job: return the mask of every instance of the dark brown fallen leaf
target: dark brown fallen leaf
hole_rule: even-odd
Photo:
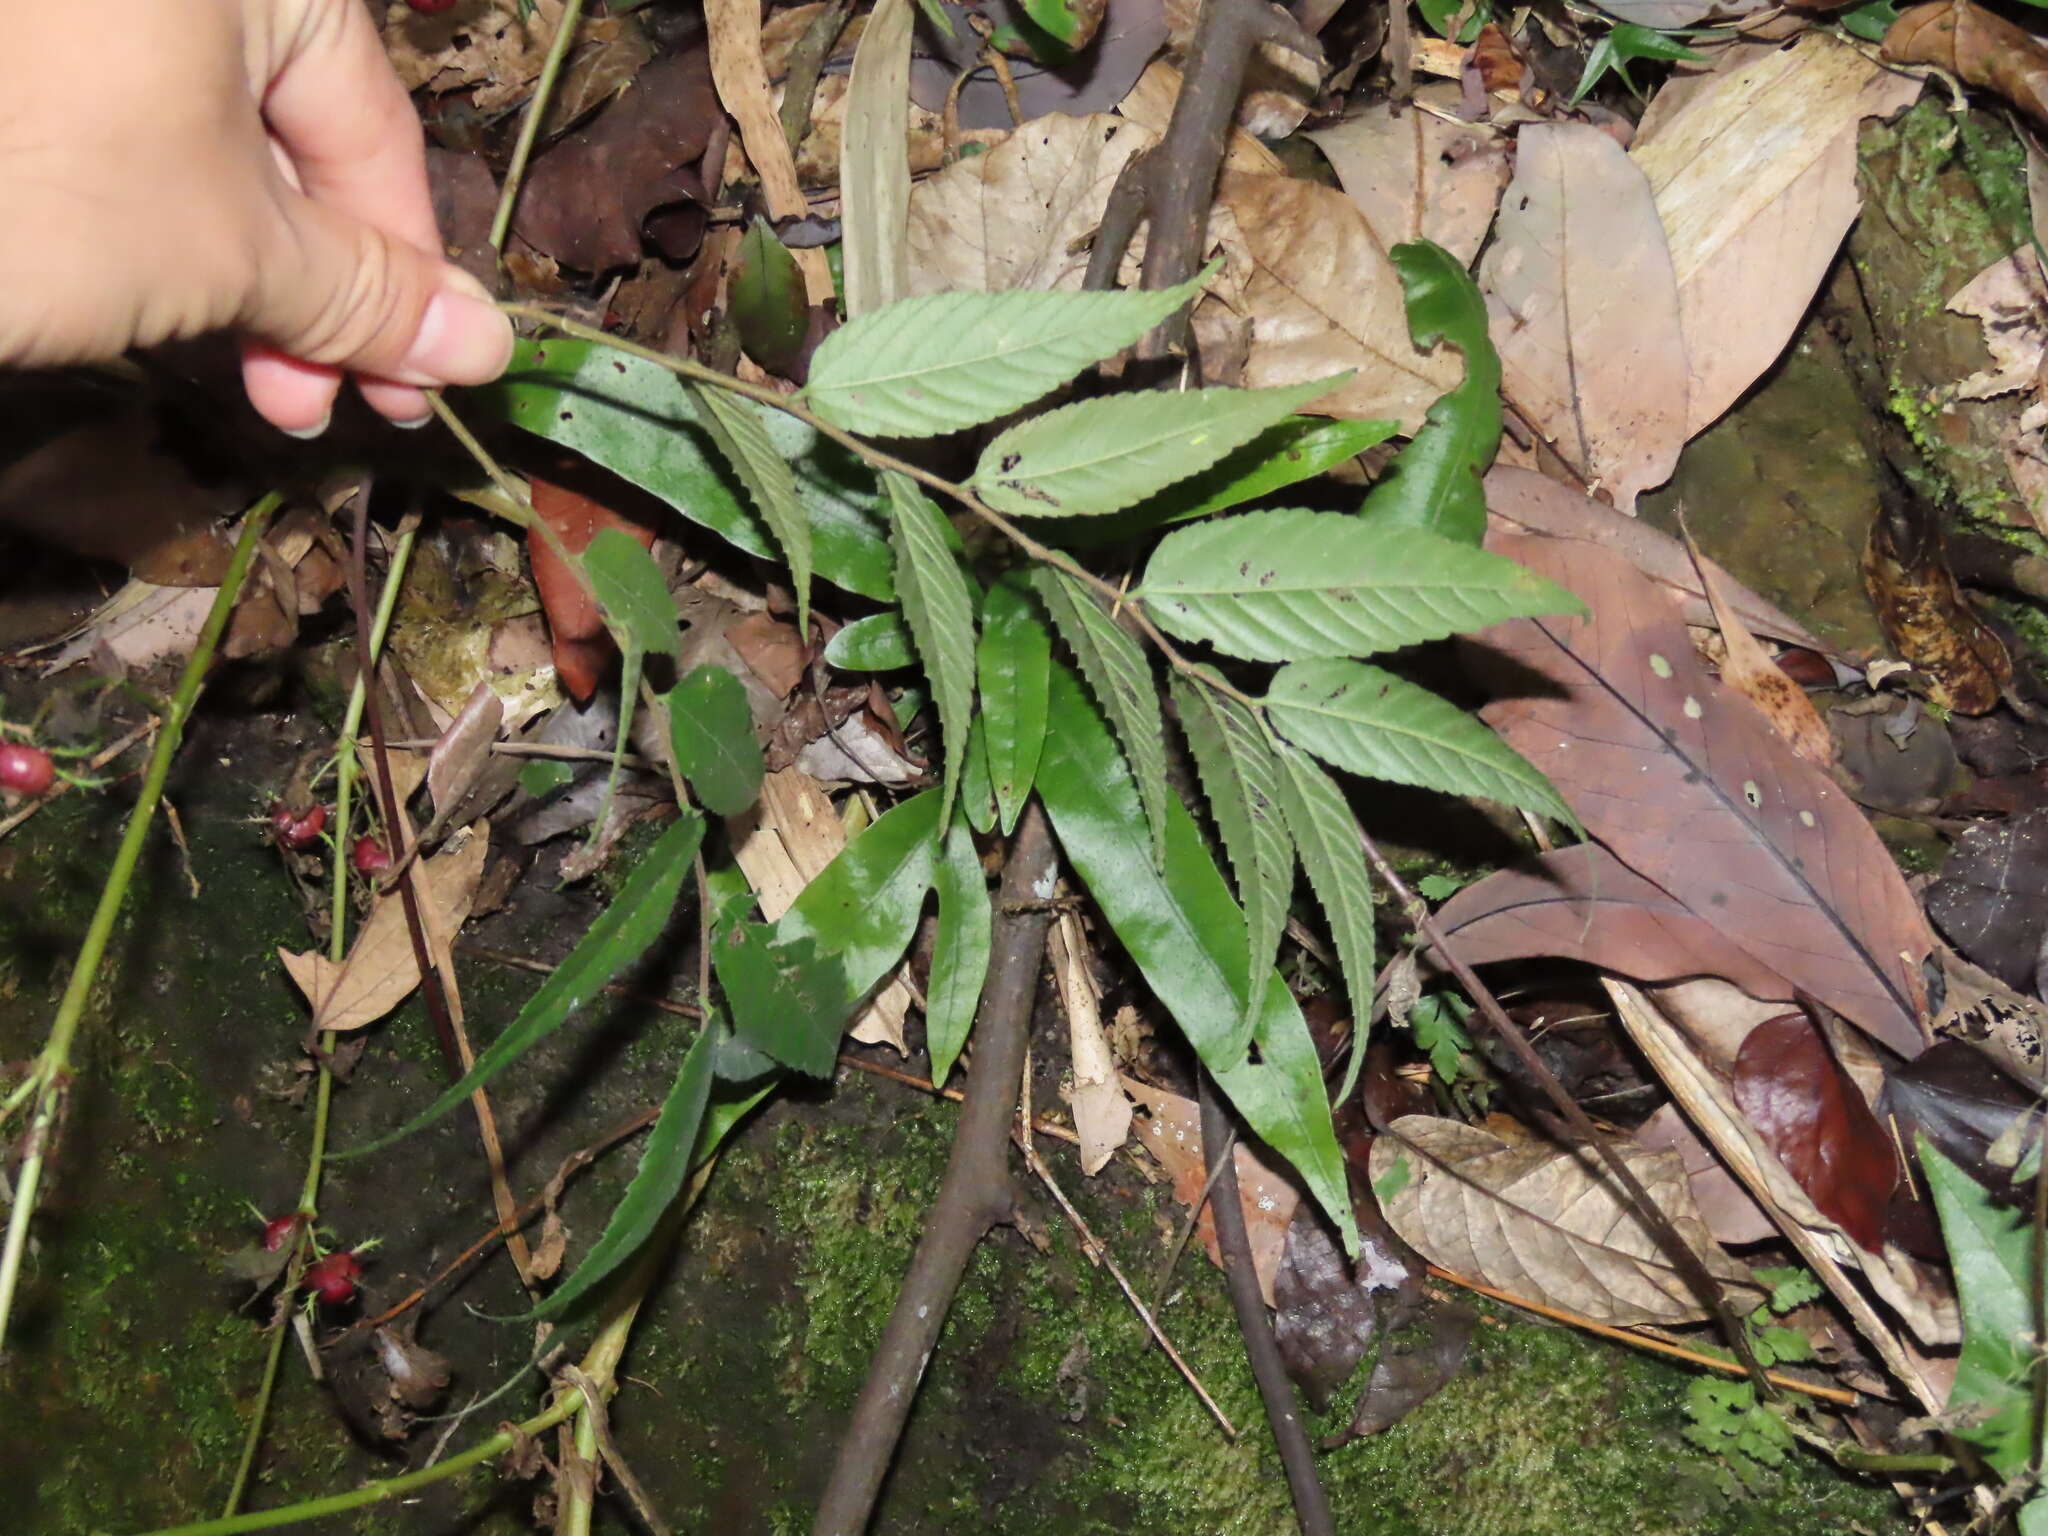
[[[1378,1310],[1372,1285],[1355,1274],[1340,1247],[1329,1237],[1316,1210],[1303,1206],[1290,1224],[1274,1286],[1274,1333],[1289,1374],[1317,1414],[1326,1411],[1329,1401],[1363,1358],[1378,1329]]]
[[[2038,1109],[2038,1099],[1983,1052],[1959,1040],[1937,1041],[1920,1057],[1889,1074],[1878,1109],[1893,1122],[1906,1146],[1922,1135],[1984,1186],[2000,1191],[2009,1185],[2011,1169],[1992,1166],[1986,1153],[2019,1115]]]
[[[513,230],[527,244],[567,266],[598,273],[638,262],[649,216],[659,209],[708,201],[697,167],[710,145],[719,110],[705,50],[700,43],[646,67],[630,87],[589,126],[569,136],[535,159],[519,202]],[[704,228],[700,205],[694,238],[665,226],[661,242],[663,253],[675,261],[693,254]]]
[[[1732,1084],[1735,1101],[1766,1144],[1817,1207],[1868,1252],[1879,1252],[1884,1245],[1892,1194],[1899,1177],[1895,1150],[1861,1093],[1837,1061],[1819,1027],[1803,1011],[1791,1011],[1759,1024],[1746,1038],[1737,1056]]]
[[[450,260],[492,289],[499,280],[497,253],[489,245],[489,233],[500,194],[485,158],[479,153],[431,147],[427,151],[428,176],[437,226]]]
[[[1674,599],[1616,553],[1580,541],[1489,536],[1488,546],[1571,589],[1590,610],[1586,618],[1519,620],[1490,629],[1468,652],[1497,697],[1484,716],[1558,787],[1596,840],[1772,969],[1908,1059],[1924,1048],[1922,962],[1933,936],[1890,855],[1841,786],[1792,754],[1745,702],[1730,695],[1698,662]]]
[[[2033,991],[2038,983],[2038,957],[2044,934],[2048,932],[2048,807],[2036,807],[2011,817],[1968,827],[1956,838],[1939,875],[1927,891],[1927,909],[1934,922],[1963,955],[2020,992]]]
[[[1883,56],[1896,63],[1936,65],[1970,84],[1998,93],[2041,126],[2048,127],[2048,42],[1969,0],[1941,0],[1904,9],[1889,28],[1883,42]]]
[[[1393,1425],[1448,1384],[1462,1367],[1476,1319],[1474,1311],[1457,1303],[1419,1301],[1407,1307],[1396,1301],[1386,1321],[1380,1354],[1345,1433],[1324,1439],[1324,1449],[1332,1449],[1355,1438],[1379,1433]]]
[[[1756,997],[1791,1000],[1793,986],[1707,921],[1597,844],[1582,844],[1544,854],[1520,866],[1501,870],[1457,892],[1437,914],[1436,921],[1461,958],[1472,965],[1541,955],[1576,959],[1645,983],[1702,975],[1721,976]]]

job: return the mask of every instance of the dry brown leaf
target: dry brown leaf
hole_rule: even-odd
[[[1777,1236],[1778,1228],[1690,1126],[1676,1105],[1668,1102],[1635,1131],[1636,1143],[1652,1151],[1670,1151],[1679,1154],[1703,1222],[1718,1242],[1732,1246],[1760,1242]]]
[[[1668,1324],[1703,1320],[1709,1313],[1592,1153],[1537,1141],[1513,1145],[1487,1129],[1420,1114],[1401,1118],[1373,1144],[1369,1166],[1376,1189],[1396,1191],[1382,1198],[1382,1209],[1396,1232],[1440,1268],[1613,1325]],[[1680,1235],[1716,1277],[1732,1287],[1745,1284],[1748,1272],[1714,1244],[1699,1215],[1679,1156],[1622,1146],[1615,1148]]]
[[[1162,58],[1149,64],[1116,108],[1118,114],[1148,129],[1156,137],[1163,134],[1184,81],[1180,71]],[[1228,135],[1223,170],[1250,174],[1283,175],[1286,167],[1265,145],[1239,127],[1233,126]]]
[[[388,0],[384,8],[383,38],[387,54],[408,90],[425,88],[437,94],[474,87],[470,100],[478,113],[491,116],[519,103],[529,95],[563,14],[566,0],[535,0],[522,11],[520,0],[480,0],[437,14],[422,14],[401,0]],[[574,98],[595,102],[581,82],[587,76],[600,89],[608,70],[607,55],[638,29],[629,19],[584,17],[564,85]]]
[[[1927,679],[1928,697],[1938,706],[1968,716],[1981,716],[1996,708],[2014,678],[2013,660],[2004,643],[1963,594],[1950,567],[1943,532],[1924,502],[1887,502],[1872,522],[1862,561],[1863,583],[1890,646]]]
[[[712,74],[722,104],[738,124],[746,155],[757,173],[771,218],[799,220],[810,212],[797,178],[794,160],[771,95],[762,48],[759,7],[755,0],[704,0]],[[824,250],[811,248],[791,252],[805,280],[806,297],[813,306],[835,303],[834,289]]]
[[[54,653],[44,672],[45,677],[94,657],[96,666],[111,675],[144,670],[162,659],[189,656],[214,599],[214,589],[163,586],[130,579]]]
[[[1348,197],[1356,203],[1384,248],[1427,238],[1444,247],[1467,265],[1478,255],[1510,174],[1504,135],[1488,125],[1451,122],[1431,112],[1411,108],[1395,115],[1389,103],[1377,103],[1339,124],[1306,134],[1323,151]],[[1456,87],[1425,86],[1417,98],[1455,103]]]
[[[1125,1090],[1148,1114],[1134,1123],[1138,1136],[1173,1179],[1174,1197],[1184,1206],[1192,1206],[1208,1186],[1208,1172],[1201,1145],[1200,1112],[1196,1101],[1126,1076],[1122,1080]],[[1287,1233],[1301,1199],[1296,1187],[1270,1170],[1240,1141],[1233,1148],[1236,1178],[1256,1277],[1267,1305],[1274,1304],[1274,1280],[1285,1250]],[[1212,1261],[1221,1265],[1212,1215],[1205,1201],[1195,1229]]]
[[[1969,0],[1940,0],[1901,11],[1883,40],[1883,55],[1895,63],[1935,65],[1967,83],[1998,93],[2041,126],[2048,126],[2048,41]]]
[[[1355,204],[1337,190],[1290,178],[1223,176],[1218,199],[1233,215],[1253,263],[1244,287],[1244,307],[1252,321],[1252,340],[1243,382],[1252,387],[1295,384],[1354,369],[1357,375],[1343,389],[1319,398],[1308,410],[1338,418],[1397,418],[1408,433],[1419,427],[1427,407],[1463,377],[1463,359],[1447,344],[1425,354],[1417,350],[1410,336],[1402,286],[1384,248]]]
[[[280,948],[279,955],[288,973],[314,1007],[313,1028],[320,1031],[349,1031],[374,1023],[399,1005],[419,983],[420,977],[401,896],[393,891],[379,896],[344,960],[337,964],[316,951],[296,953]],[[488,852],[488,830],[481,825],[460,845],[425,861],[423,868],[430,910],[421,915],[440,933],[452,936],[466,919]]]
[[[1049,950],[1068,1021],[1073,1080],[1070,1099],[1083,1172],[1091,1176],[1104,1167],[1128,1136],[1134,1110],[1119,1081],[1115,1058],[1102,1024],[1096,991],[1088,970],[1088,949],[1079,915],[1068,911],[1061,915]]]
[[[1987,266],[1948,301],[1948,310],[1979,320],[1993,365],[1964,379],[1956,389],[1963,399],[1985,399],[2022,389],[2034,392],[2002,444],[2009,474],[2036,531],[2048,533],[2048,397],[2043,396],[2044,365],[2048,365],[2048,281],[2044,281],[2037,252],[2026,247]],[[2029,139],[2028,156],[2030,197],[2048,198],[2048,170],[2036,171],[2048,163]]]
[[[1888,72],[1855,49],[1821,33],[1808,33],[1790,47],[1757,54],[1731,52],[1727,70],[1698,85],[1677,109],[1639,137],[1630,154],[1649,179],[1666,233],[1678,287],[1690,369],[1688,432],[1695,435],[1718,418],[1782,351],[1804,314],[1858,207],[1855,179],[1855,129],[1863,116],[1892,114],[1918,97],[1921,82]]]
[[[1507,397],[1585,483],[1599,485],[1623,511],[1632,510],[1637,493],[1667,481],[1688,433],[1688,365],[1672,262],[1647,180],[1611,135],[1589,124],[1528,124],[1520,131],[1515,176],[1503,200],[1497,237],[1480,270]]]
[[[475,782],[492,757],[491,748],[499,736],[504,720],[504,703],[486,683],[479,683],[458,715],[436,743],[427,759],[426,776],[437,819],[446,815]]]
[[[1777,665],[1736,612],[1723,574],[1692,548],[1705,591],[1726,649],[1719,668],[1722,681],[1755,705],[1783,741],[1802,759],[1825,770],[1835,758],[1834,738],[1808,695]]]
[[[1235,114],[1235,124],[1254,138],[1269,140],[1283,139],[1300,126],[1322,80],[1319,63],[1273,41],[1260,42],[1246,71]],[[1163,0],[1168,52],[1182,64],[1196,24],[1201,0]]]

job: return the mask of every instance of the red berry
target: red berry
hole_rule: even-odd
[[[276,1252],[283,1248],[292,1238],[299,1224],[299,1219],[295,1214],[277,1217],[267,1222],[263,1230],[262,1245],[265,1251]]]
[[[367,876],[382,874],[392,867],[391,855],[375,837],[365,834],[357,839],[352,847],[351,858],[354,869],[360,874]]]
[[[316,805],[304,811],[294,811],[282,801],[273,803],[270,813],[270,821],[275,838],[282,846],[293,849],[303,849],[315,842],[324,828],[328,813],[325,805]]]
[[[321,1302],[331,1305],[342,1305],[353,1298],[363,1268],[353,1254],[348,1252],[335,1252],[324,1256],[307,1267],[304,1273],[304,1283]]]
[[[407,0],[407,4],[415,13],[427,15],[439,14],[453,8],[458,0]]]
[[[0,743],[0,786],[29,795],[40,795],[50,787],[55,777],[54,765],[48,753],[37,747],[15,742]]]

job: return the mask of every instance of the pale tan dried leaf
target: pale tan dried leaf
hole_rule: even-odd
[[[1422,354],[1410,339],[1402,286],[1386,252],[1359,209],[1339,191],[1295,179],[1225,175],[1218,199],[1234,216],[1253,263],[1243,300],[1252,320],[1252,341],[1243,383],[1256,388],[1319,380],[1344,370],[1356,370],[1353,381],[1307,408],[1318,414],[1349,418],[1394,418],[1410,433],[1419,426],[1429,405],[1463,377],[1463,360],[1448,344]]]
[[[1126,1092],[1148,1113],[1134,1123],[1139,1138],[1172,1178],[1175,1200],[1188,1207],[1201,1198],[1209,1182],[1201,1142],[1199,1105],[1194,1100],[1125,1076],[1122,1080]],[[1301,1201],[1297,1188],[1261,1163],[1241,1141],[1233,1147],[1235,1170],[1254,1267],[1262,1295],[1269,1306],[1274,1303],[1273,1282],[1283,1255],[1287,1230]],[[1212,1261],[1221,1265],[1213,1221],[1206,1201],[1195,1228]]]
[[[1689,432],[1695,434],[1717,419],[1785,348],[1859,206],[1855,183],[1855,129],[1863,116],[1892,114],[1918,97],[1920,81],[1887,71],[1858,50],[1816,31],[1785,48],[1758,54],[1731,53],[1728,70],[1697,86],[1677,109],[1638,139],[1630,153],[1650,181],[1666,232],[1678,285],[1690,368]]]
[[[1525,125],[1520,134],[1515,177],[1503,201],[1498,235],[1479,272],[1489,300],[1491,334],[1501,358],[1505,395],[1585,482],[1598,484],[1622,511],[1632,510],[1637,494],[1668,480],[1687,435],[1688,366],[1671,258],[1647,180],[1610,135],[1590,124]]]
[[[845,75],[826,75],[820,78],[814,95],[809,127],[796,155],[796,171],[803,186],[819,188],[838,186],[850,92],[850,78]],[[907,167],[914,176],[937,171],[948,162],[942,118],[911,101],[907,108]],[[1003,141],[1006,133],[978,130],[961,132],[960,142],[989,145]],[[779,111],[782,87],[776,88]]]
[[[1824,769],[1833,763],[1836,751],[1833,736],[1807,693],[1779,667],[1734,609],[1723,574],[1712,563],[1701,558],[1694,547],[1695,562],[1726,649],[1719,669],[1722,680],[1754,704],[1782,740],[1802,759]]]
[[[1258,43],[1246,72],[1235,115],[1236,126],[1258,139],[1275,140],[1293,133],[1303,120],[1321,82],[1321,72],[1316,62],[1273,41]],[[1196,25],[1201,0],[1163,0],[1169,54],[1182,63]]]
[[[916,14],[911,0],[879,0],[856,51],[848,94],[840,166],[845,304],[850,319],[906,296],[908,283],[904,238],[909,204],[908,121],[911,36]]]
[[[1119,114],[1147,128],[1156,137],[1163,134],[1184,80],[1176,66],[1160,58],[1150,63],[1116,109]],[[1285,175],[1285,166],[1263,143],[1235,125],[1229,133],[1223,170],[1264,175]]]
[[[352,1031],[379,1020],[399,1005],[419,983],[420,977],[401,896],[393,892],[379,896],[344,960],[338,965],[316,951],[297,953],[279,949],[279,955],[291,977],[314,1008],[313,1028],[325,1031]],[[482,826],[462,843],[424,862],[428,909],[421,916],[441,933],[452,936],[468,915],[488,852],[488,833]]]
[[[2037,253],[2029,247],[1992,262],[1952,296],[1946,304],[1947,311],[1978,320],[1993,366],[1971,375],[1956,387],[1960,398],[1979,400],[2037,386],[2048,349],[2048,282],[2044,282]]]
[[[1050,942],[1050,956],[1069,1026],[1073,1086],[1070,1098],[1083,1172],[1091,1176],[1104,1167],[1129,1135],[1133,1109],[1119,1081],[1115,1059],[1100,1016],[1099,1002],[1089,970],[1088,949],[1081,920],[1074,912],[1063,913]]]
[[[504,719],[504,704],[486,683],[479,683],[457,716],[432,749],[427,759],[426,776],[435,814],[444,817],[462,795],[468,791],[492,756],[491,748],[498,738]]]
[[[1668,1324],[1701,1320],[1710,1315],[1593,1153],[1537,1142],[1515,1146],[1483,1128],[1429,1116],[1405,1116],[1372,1144],[1371,1176],[1382,1190],[1404,1162],[1407,1180],[1381,1204],[1391,1226],[1431,1261],[1455,1273],[1613,1325]],[[1731,1285],[1745,1284],[1748,1272],[1715,1244],[1698,1215],[1683,1164],[1677,1154],[1620,1146],[1618,1152],[1671,1223],[1716,1277]]]
[[[764,917],[771,922],[780,918],[811,879],[815,878],[847,843],[845,828],[821,785],[796,767],[765,775],[759,799],[744,813],[725,822],[736,860],[757,896]],[[906,1055],[905,1022],[912,997],[900,971],[884,985],[850,1027],[852,1038],[864,1044],[886,1043]]]
[[[712,76],[722,104],[738,124],[746,156],[755,168],[771,218],[804,218],[810,213],[796,174],[794,160],[771,95],[762,49],[759,5],[753,0],[704,0]],[[834,303],[834,291],[824,250],[812,248],[792,252],[804,277],[807,299],[814,305]]]
[[[1490,125],[1450,122],[1429,111],[1410,108],[1396,115],[1389,103],[1377,103],[1341,123],[1305,135],[1323,151],[1347,195],[1356,203],[1384,248],[1421,239],[1435,241],[1467,265],[1478,255],[1510,175],[1504,135]],[[1457,86],[1428,85],[1417,91],[1418,100],[1453,106],[1458,96]]]
[[[111,673],[143,670],[162,660],[189,656],[214,599],[214,589],[156,585],[131,578],[58,649],[45,667],[45,677],[96,656]]]
[[[518,0],[491,0],[433,15],[421,15],[401,0],[385,0],[383,37],[387,54],[408,90],[424,87],[438,94],[475,87],[470,99],[481,114],[496,114],[524,100],[531,92],[563,12],[566,0],[534,0],[524,17]],[[569,69],[571,83],[580,69],[602,74],[604,54],[638,31],[626,18],[595,18],[585,14]],[[595,61],[579,65],[577,59],[587,57]]]

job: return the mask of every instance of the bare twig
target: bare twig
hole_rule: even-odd
[[[1017,1097],[1052,908],[1038,893],[1051,890],[1057,862],[1045,816],[1035,803],[1027,808],[1011,845],[999,893],[996,933],[988,977],[976,1025],[977,1045],[968,1092],[945,1177],[872,1362],[814,1523],[814,1536],[856,1536],[864,1530],[920,1381],[972,1252],[990,1228],[1011,1215],[1012,1197],[1006,1154],[1007,1135]]]
[[[1209,1179],[1212,1209],[1225,1278],[1247,1354],[1288,1480],[1298,1524],[1304,1536],[1334,1536],[1335,1526],[1328,1499],[1316,1472],[1313,1453],[1258,1285],[1236,1180],[1228,1114],[1206,1069],[1201,1073],[1200,1094],[1202,1144],[1212,1163]]]

